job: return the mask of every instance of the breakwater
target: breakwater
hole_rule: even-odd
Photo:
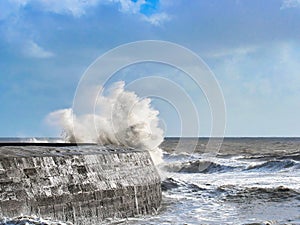
[[[161,180],[148,152],[141,150],[111,146],[102,146],[90,144],[79,145],[61,144],[6,143],[0,145],[0,217],[14,217],[22,215],[35,215],[45,218],[51,218],[55,220],[68,221],[77,224],[97,224],[107,218],[125,218],[139,215],[155,213],[159,208],[161,201]]]

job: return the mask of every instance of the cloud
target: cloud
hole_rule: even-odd
[[[78,0],[63,0],[59,1],[55,0],[31,0],[31,1],[36,3],[41,6],[39,7],[42,9],[51,12],[59,14],[69,14],[74,16],[75,17],[80,17],[86,14],[86,12],[89,8],[98,6],[99,5],[107,5],[111,4],[112,5],[117,4],[121,7],[119,9],[122,13],[137,14],[141,11],[140,10],[141,6],[147,4],[147,0],[138,0],[134,1],[130,0]]]
[[[4,20],[9,17],[16,12],[18,12],[20,8],[26,5],[26,0],[12,0],[10,1],[0,1],[0,21],[3,20]]]
[[[33,8],[37,16],[46,13],[47,16],[54,16],[50,14],[56,14],[68,17],[81,18],[82,20],[91,19],[84,16],[92,11],[96,12],[98,7],[109,7],[121,14],[133,15],[135,17],[140,21],[151,24],[153,26],[161,26],[172,18],[163,10],[167,7],[164,5],[166,0],[59,0],[10,0],[8,1],[0,1],[0,21],[2,22],[0,25],[0,33],[3,39],[10,44],[13,42],[14,46],[21,45],[21,49],[24,55],[37,58],[48,58],[53,56],[53,53],[45,50],[36,43],[36,37],[39,37],[38,29],[33,30],[35,24],[28,22],[31,20],[30,12]],[[24,44],[24,40],[33,40]],[[168,4],[167,8],[171,6]]]
[[[271,95],[273,100],[277,98],[286,98],[294,96],[298,98],[300,91],[300,79],[299,74],[300,66],[297,60],[299,57],[299,44],[292,42],[275,42],[268,45],[261,46],[257,48],[257,52],[241,57],[238,54],[234,55],[230,58],[225,57],[220,60],[216,59],[215,61],[211,60],[214,64],[214,70],[219,76],[224,88],[228,91],[236,90],[239,93],[235,96],[242,96],[254,99],[254,97],[260,99],[268,99]]]
[[[47,51],[40,46],[36,43],[33,41],[29,41],[24,44],[23,52],[24,54],[25,55],[29,57],[38,58],[50,58],[54,56],[54,53]]]
[[[290,121],[295,121],[290,124],[299,123],[299,118],[297,114],[299,110],[300,78],[299,74],[300,68],[299,60],[300,55],[299,51],[300,47],[299,43],[290,41],[283,42],[275,42],[256,46],[258,51],[245,55],[236,54],[229,57],[225,56],[222,58],[212,58],[209,63],[212,69],[218,78],[223,91],[227,107],[228,124],[227,122],[227,136],[250,136],[252,135],[257,136],[262,135],[275,136],[286,135],[284,136],[299,134],[299,128],[293,125],[289,125]]]
[[[161,25],[165,22],[169,21],[171,18],[167,13],[163,12],[161,12],[159,8],[160,2],[159,0],[138,0],[134,1],[130,0],[112,0],[113,2],[118,3],[122,6],[121,7],[120,11],[124,13],[136,14],[141,16],[142,20],[148,22],[153,25],[157,26]]]
[[[9,1],[1,1],[0,4],[0,19],[4,19],[14,14],[17,14],[28,5],[33,5],[42,11],[50,12],[58,14],[69,14],[74,16],[75,17],[79,17],[85,14],[87,8],[93,6],[102,1],[96,0],[89,0],[85,1],[81,0],[63,0],[59,1],[55,0],[11,0]]]
[[[256,52],[258,49],[258,47],[256,46],[242,46],[234,48],[229,48],[217,49],[217,51],[211,51],[205,54],[206,57],[211,58],[219,58],[231,56],[239,56],[248,55],[248,54]]]
[[[142,4],[145,4],[145,1],[143,0],[134,1],[128,0],[111,0],[111,2],[117,3],[121,5],[120,11],[126,13],[130,13],[135,14],[139,12]]]
[[[291,8],[300,7],[300,0],[283,0],[283,2],[280,9],[284,9]]]
[[[74,16],[75,17],[79,17],[85,14],[87,9],[91,7],[95,6],[102,2],[106,2],[105,1],[97,0],[85,0],[87,1],[79,0],[63,0],[59,1],[55,0],[32,0],[32,2],[34,2],[41,6],[41,9],[51,12],[59,14],[69,14]]]
[[[170,20],[171,18],[170,16],[165,13],[156,13],[158,14],[154,14],[149,16],[143,16],[143,19],[148,22],[152,24],[153,25],[157,26],[161,25],[165,22]]]
[[[135,14],[140,16],[143,20],[148,22],[154,25],[161,25],[164,21],[168,21],[171,18],[164,12],[159,12],[159,0],[94,0],[59,0],[61,1],[53,0],[12,0],[5,2],[0,2],[0,21],[14,14],[18,14],[19,11],[23,9],[28,5],[33,5],[41,11],[44,11],[62,15],[71,15],[75,17],[80,17],[86,14],[87,10],[93,7],[100,5],[112,5],[119,4],[120,6],[119,10],[123,13],[130,14]]]

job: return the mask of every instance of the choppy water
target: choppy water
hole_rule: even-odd
[[[207,139],[200,139],[193,154],[175,153],[177,139],[167,139],[162,146],[165,152],[164,157],[166,164],[163,169],[163,175],[165,179],[162,185],[164,191],[163,198],[164,203],[160,214],[155,217],[147,217],[142,221],[137,221],[131,224],[237,224],[300,224],[300,138],[226,138],[217,157],[212,157],[200,153],[204,150]]]
[[[162,207],[158,214],[140,218],[133,218],[118,222],[122,224],[300,224],[300,138],[229,138],[225,139],[221,149],[217,156],[213,157],[207,154],[202,154],[208,140],[204,138],[199,139],[194,153],[174,152],[177,145],[178,139],[172,138],[164,141],[161,147],[164,151],[164,164],[161,168],[161,174],[164,180],[162,184],[163,194],[163,202]],[[185,144],[189,145],[190,139],[186,139]]]

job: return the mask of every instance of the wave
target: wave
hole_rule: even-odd
[[[73,224],[69,222],[63,223],[65,222],[55,222],[47,220],[45,220],[41,218],[33,216],[18,216],[20,217],[10,218],[6,218],[0,219],[0,225],[71,225]]]
[[[293,152],[295,153],[291,153],[283,156],[278,157],[278,159],[291,159],[296,161],[300,161],[300,152]]]
[[[266,158],[260,159],[259,160],[242,156],[226,158],[219,157],[214,159],[202,155],[186,154],[176,154],[164,153],[164,159],[165,163],[161,167],[163,171],[171,172],[186,173],[204,173],[208,174],[213,173],[222,173],[235,171],[236,172],[274,172],[284,170],[296,170],[300,169],[300,162],[292,158],[298,157],[298,154],[291,154],[286,156],[282,156],[282,159],[274,158],[269,158],[265,162]]]
[[[104,145],[113,145],[124,146],[148,150],[155,164],[162,163],[162,151],[158,146],[163,142],[163,131],[159,126],[158,111],[152,108],[150,98],[139,98],[134,92],[125,91],[125,82],[115,82],[107,91],[100,87],[90,87],[91,91],[95,91],[98,93],[107,93],[107,95],[100,95],[97,100],[93,99],[85,99],[94,103],[95,113],[91,114],[76,115],[72,109],[62,109],[51,113],[47,116],[47,120],[50,124],[63,128],[64,137],[67,142],[73,142],[98,143]]]
[[[163,167],[164,170],[168,172],[190,173],[211,173],[230,172],[240,167],[237,167],[225,165],[224,165],[209,161],[196,160],[194,161],[182,162],[178,162],[166,163]]]
[[[29,139],[24,141],[24,142],[35,143],[48,143],[50,142],[46,139],[39,139],[32,137],[34,138],[29,138]]]
[[[219,156],[224,157],[235,157],[236,159],[243,160],[259,160],[261,161],[272,160],[276,159],[277,160],[291,159],[296,161],[300,161],[300,152],[298,151],[294,152],[286,152],[276,153],[262,154],[248,155],[244,155],[242,154],[238,156],[235,155],[219,154]]]
[[[278,171],[291,168],[298,169],[300,168],[300,163],[293,160],[272,160],[256,165],[247,167],[245,170],[248,171],[268,171],[266,172],[273,171]]]
[[[198,159],[193,155],[195,154],[185,153],[187,152],[175,153],[171,153],[163,152],[163,157],[164,161],[168,162],[175,161],[185,161],[193,159]]]
[[[185,181],[177,180],[173,178],[166,178],[166,179],[162,181],[161,185],[162,191],[166,191],[179,188],[181,187],[185,188],[190,191],[194,192],[197,191],[202,191],[207,189],[202,188],[195,184],[186,182]]]
[[[222,201],[227,201],[239,203],[250,203],[254,201],[276,202],[287,201],[293,199],[300,201],[300,194],[299,190],[294,189],[283,186],[271,187],[245,187],[233,185],[224,185],[216,187],[210,186],[204,188],[192,183],[173,178],[167,178],[163,180],[161,186],[163,191],[175,190],[177,192],[183,193],[192,192],[196,192],[200,191],[202,196],[209,196],[215,198],[221,197]]]
[[[288,199],[294,198],[298,200],[300,200],[300,193],[296,190],[286,187],[282,186],[274,187],[247,187],[243,188],[239,187],[235,187],[231,185],[227,186],[222,186],[218,187],[217,191],[221,192],[223,196],[223,199],[227,201],[231,201],[239,203],[239,202],[243,203],[250,202],[257,200],[262,200],[272,202],[286,201]]]
[[[268,221],[259,222],[249,223],[243,224],[246,225],[276,225],[280,224],[276,221],[272,220],[268,220]]]

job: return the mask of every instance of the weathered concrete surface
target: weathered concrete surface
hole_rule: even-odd
[[[56,220],[69,221],[75,224],[96,224],[106,218],[114,217],[123,218],[152,213],[159,208],[161,201],[161,195],[160,178],[148,152],[138,150],[91,145],[59,147],[47,146],[32,146],[0,146],[0,217],[13,217],[21,215],[37,215],[45,218],[49,217]]]

